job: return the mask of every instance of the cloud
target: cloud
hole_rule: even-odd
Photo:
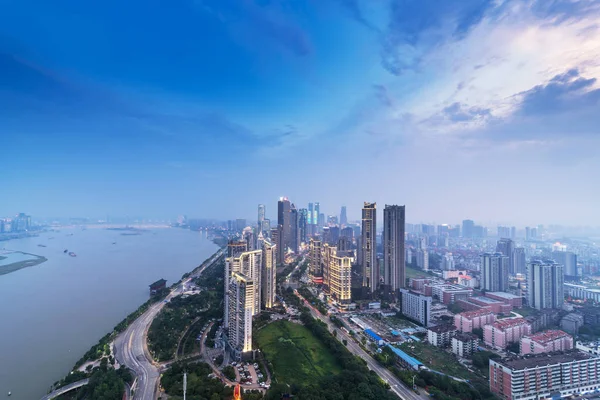
[[[443,116],[453,122],[463,122],[490,117],[491,113],[490,109],[485,109],[477,107],[472,107],[468,108],[461,104],[456,102],[442,110]]]
[[[395,104],[394,103],[393,99],[390,94],[387,87],[385,85],[375,84],[374,83],[373,87],[375,94],[376,97],[381,103],[382,104],[387,107],[391,107]]]

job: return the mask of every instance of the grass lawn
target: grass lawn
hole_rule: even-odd
[[[432,276],[428,274],[422,270],[417,268],[414,268],[407,266],[405,270],[407,279],[408,278],[425,278],[430,277]]]
[[[473,379],[473,374],[458,362],[458,360],[451,354],[427,343],[419,342],[414,342],[410,343],[404,343],[399,347],[405,352],[414,357],[430,368],[458,378]]]
[[[281,320],[272,323],[259,330],[255,336],[255,340],[261,350],[265,355],[266,359],[272,363],[275,376],[278,382],[304,385],[312,382],[319,377],[338,373],[342,370],[328,349],[303,325]]]

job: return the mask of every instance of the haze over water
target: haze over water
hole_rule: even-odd
[[[154,229],[138,235],[122,235],[123,231],[114,231],[98,228],[84,230],[72,229],[43,233],[38,237],[0,242],[0,247],[44,256],[49,259],[42,264],[0,276],[0,398],[6,397],[8,391],[12,391],[11,400],[35,400],[44,395],[52,383],[66,375],[85,352],[127,315],[148,299],[148,285],[161,277],[167,280],[168,286],[179,280],[184,273],[192,270],[219,248],[207,238],[206,234],[174,228]],[[78,257],[71,257],[62,252],[67,249],[76,253]],[[39,248],[38,243],[48,246]]]

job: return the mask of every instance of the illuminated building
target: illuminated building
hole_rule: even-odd
[[[272,308],[275,302],[276,290],[276,245],[265,239],[262,246],[263,255],[262,253],[262,275],[261,279],[262,287],[262,300],[265,308]]]
[[[228,282],[228,289],[227,294],[229,299],[227,312],[229,321],[228,334],[228,343],[237,358],[241,358],[242,354],[252,351],[252,318],[254,314],[254,309],[258,295],[255,281],[243,274],[236,272],[232,272]]]

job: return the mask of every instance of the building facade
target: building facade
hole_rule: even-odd
[[[257,295],[255,282],[251,279],[243,274],[237,272],[233,272],[228,281],[228,288],[227,295],[229,299],[227,313],[229,321],[227,332],[228,343],[236,358],[241,358],[245,352],[246,354],[252,350],[252,321]]]
[[[520,343],[520,355],[547,353],[559,351],[565,351],[573,349],[573,337],[561,330],[547,330],[545,331],[539,332],[533,335],[522,337]]]
[[[385,205],[384,212],[383,249],[384,253],[384,284],[392,293],[396,294],[397,290],[406,286],[405,271],[405,206],[391,205]]]
[[[483,328],[486,325],[493,324],[496,320],[496,315],[488,309],[482,309],[480,310],[463,312],[455,315],[454,318],[454,324],[459,332],[471,333],[473,329]]]
[[[377,290],[379,279],[379,272],[377,266],[376,239],[377,235],[376,224],[376,203],[371,203],[365,202],[362,211],[362,220],[361,243],[362,248],[361,255],[361,261],[363,280],[362,286],[372,293]]]
[[[261,279],[262,285],[262,302],[264,307],[268,309],[274,307],[276,296],[276,254],[277,250],[275,244],[268,240],[264,240],[262,246],[262,275]]]
[[[502,292],[508,290],[509,258],[501,253],[485,253],[481,255],[481,287],[483,290],[495,292]]]
[[[459,357],[466,358],[470,357],[473,353],[477,351],[478,343],[478,339],[475,335],[467,333],[458,332],[452,339],[452,352]]]
[[[528,266],[527,280],[528,302],[530,307],[540,310],[549,308],[556,309],[561,309],[564,303],[564,283],[563,266],[550,261],[533,260]]]
[[[532,331],[531,325],[523,318],[513,318],[496,321],[494,324],[484,326],[484,341],[486,345],[498,349],[504,349],[510,343],[515,342],[519,342],[521,338],[527,335],[530,335]]]
[[[457,330],[454,325],[449,325],[445,324],[443,325],[439,325],[429,328],[427,332],[427,338],[428,342],[434,346],[439,347],[447,347],[451,345],[452,338],[456,334]]]
[[[400,309],[403,315],[413,320],[418,322],[425,327],[429,326],[431,318],[431,309],[432,297],[428,296],[405,289],[400,289]]]

